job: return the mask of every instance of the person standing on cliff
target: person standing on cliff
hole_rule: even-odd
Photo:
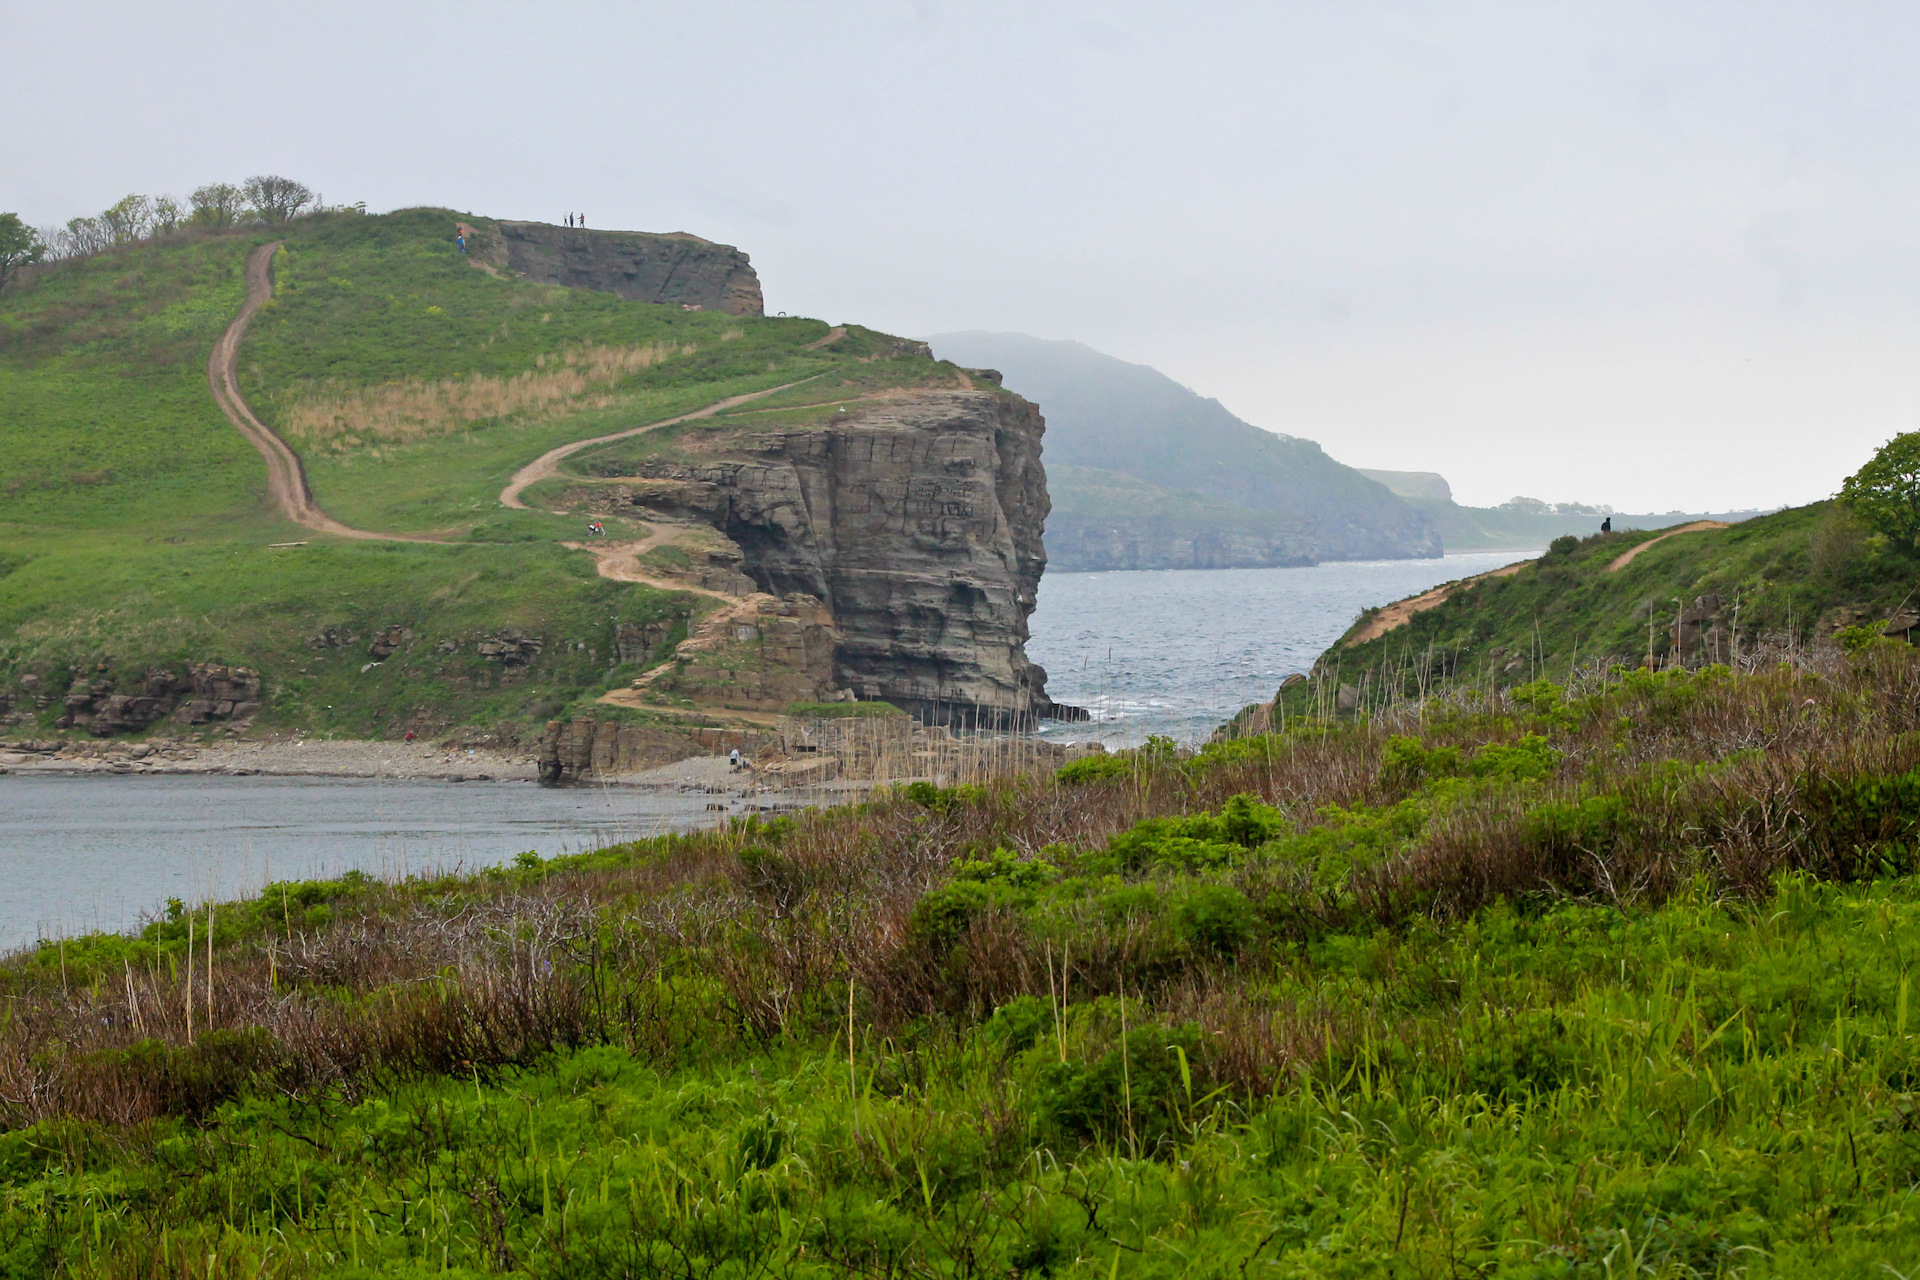
[[[573,225],[573,215],[570,213],[565,216],[565,223],[566,227],[571,228]]]
[[[1604,518],[1600,530],[1603,534],[1611,532],[1611,519],[1609,515],[1608,517]]]
[[[584,212],[577,215],[577,226],[583,230],[586,226]]]

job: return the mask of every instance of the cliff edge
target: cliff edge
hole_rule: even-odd
[[[498,244],[481,246],[488,263],[531,281],[611,293],[628,300],[740,315],[764,315],[761,287],[747,254],[732,246],[718,244],[687,233],[651,233],[573,228],[523,221],[497,222]]]
[[[1044,422],[1034,404],[921,356],[915,362],[941,386],[894,387],[882,394],[811,406],[801,418],[743,411],[650,443],[641,457],[619,449],[582,458],[578,479],[559,505],[612,517],[699,526],[723,538],[740,575],[763,597],[822,606],[833,635],[831,671],[816,694],[891,701],[929,723],[990,727],[1027,725],[1039,718],[1081,718],[1085,713],[1056,705],[1045,694],[1045,671],[1025,658],[1024,646],[1046,556],[1040,539],[1050,505],[1040,459]],[[729,660],[711,652],[687,672],[724,670]],[[765,643],[743,622],[736,632],[743,644]],[[795,393],[828,397],[830,388]],[[662,689],[683,687],[669,676]]]

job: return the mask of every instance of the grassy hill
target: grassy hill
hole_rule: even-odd
[[[959,364],[1000,370],[1008,387],[1041,405],[1047,419],[1046,456],[1050,476],[1060,474],[1081,493],[1049,523],[1050,557],[1059,568],[1080,568],[1075,551],[1091,529],[1134,528],[1147,521],[1167,525],[1167,543],[1259,532],[1263,543],[1297,546],[1294,561],[1436,555],[1440,548],[1425,517],[1381,485],[1326,456],[1317,443],[1260,429],[1237,418],[1216,400],[1200,396],[1147,366],[1121,361],[1075,342],[1047,341],[1022,335],[969,332],[931,338],[936,353]],[[1083,470],[1127,475],[1137,483],[1124,489],[1079,473]]]
[[[1443,602],[1372,638],[1362,640],[1394,606],[1367,611],[1315,667],[1328,683],[1351,685],[1370,706],[1452,684],[1501,687],[1547,677],[1561,681],[1582,667],[1613,662],[1640,663],[1651,653],[1656,664],[1748,661],[1802,649],[1846,626],[1883,621],[1919,600],[1920,556],[1911,547],[1865,531],[1843,506],[1819,502],[1713,530],[1665,536],[1640,529],[1558,539],[1542,557],[1511,574],[1457,585]],[[1296,710],[1317,694],[1295,685],[1286,704]],[[1627,565],[1613,568],[1622,556],[1644,545]]]
[[[47,731],[70,681],[84,674],[94,686],[136,687],[149,668],[208,662],[254,667],[267,677],[261,727],[369,734],[456,725],[525,726],[635,674],[654,657],[635,653],[622,634],[668,635],[699,602],[694,597],[599,579],[588,556],[558,546],[581,522],[544,512],[504,510],[496,497],[513,470],[554,445],[674,415],[735,395],[859,364],[858,349],[808,348],[829,332],[821,321],[694,312],[528,282],[483,271],[451,243],[454,212],[422,208],[373,217],[341,212],[300,220],[277,232],[276,293],[240,347],[240,386],[257,413],[302,453],[318,504],[338,520],[373,531],[430,535],[438,543],[333,542],[288,524],[267,501],[261,459],[218,411],[207,386],[207,354],[245,298],[241,264],[265,231],[150,241],[42,269],[0,295],[0,695],[11,695],[14,732]],[[511,668],[481,656],[476,645],[501,633],[543,641],[535,661]],[[395,628],[412,633],[404,648],[369,668],[369,639]]]
[[[922,784],[863,804],[447,879],[279,884],[246,901],[178,909],[137,936],[69,939],[0,961],[0,1273],[12,1276],[1079,1276],[1877,1277],[1920,1269],[1920,1052],[1910,980],[1919,938],[1917,655],[1887,646],[1835,663],[1792,662],[1752,675],[1664,672],[1356,721],[1311,724],[1183,757],[1164,749],[1076,762],[1056,778],[945,790]]]

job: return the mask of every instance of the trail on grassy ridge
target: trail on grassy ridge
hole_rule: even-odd
[[[766,397],[813,380],[821,375],[817,374],[793,382],[759,391],[728,397],[691,412],[638,426],[556,447],[516,471],[500,495],[500,503],[512,509],[529,509],[519,496],[531,485],[558,474],[558,464],[568,456],[590,447],[634,436],[672,425],[710,417],[732,407]]]
[[[351,539],[420,542],[441,541],[428,536],[372,532],[349,527],[331,518],[315,504],[299,456],[274,432],[259,421],[241,395],[237,383],[237,350],[253,318],[273,295],[271,268],[274,253],[281,247],[279,242],[271,242],[252,249],[245,264],[246,301],[213,348],[208,365],[209,389],[222,412],[260,454],[266,465],[270,498],[291,521],[314,531]]]
[[[1606,572],[1616,572],[1626,567],[1643,552],[1668,538],[1686,533],[1724,529],[1730,527],[1727,522],[1702,520],[1669,530],[1643,542],[1622,553],[1606,566]]]

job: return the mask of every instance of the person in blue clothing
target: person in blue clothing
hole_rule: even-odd
[[[464,234],[457,234],[456,241],[460,251],[464,254],[467,252],[466,239]]]

